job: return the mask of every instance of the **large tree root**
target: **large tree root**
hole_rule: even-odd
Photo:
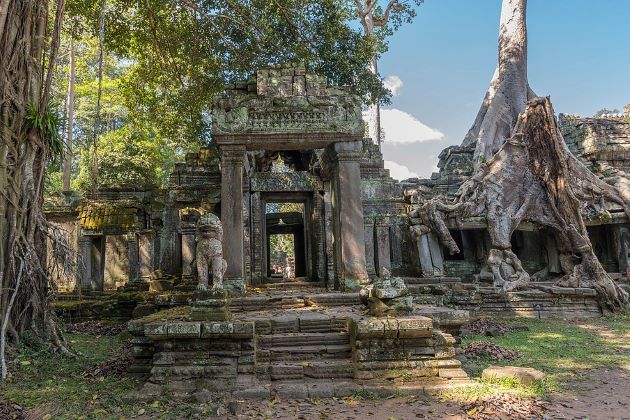
[[[455,199],[450,202],[438,197],[428,201],[414,211],[451,251],[459,251],[447,228],[446,219],[450,217],[461,218],[485,215],[493,249],[489,253],[487,264],[494,277],[494,284],[508,291],[526,287],[530,279],[517,256],[511,250],[510,237],[521,222],[526,221],[551,229],[559,246],[561,265],[565,275],[557,284],[575,287],[591,287],[596,290],[603,311],[616,311],[630,306],[628,295],[607,274],[594,254],[582,214],[602,214],[615,205],[630,216],[630,207],[615,186],[605,183],[583,166],[579,160],[569,152],[557,126],[549,98],[537,98],[528,102],[525,111],[520,116],[512,137],[505,142],[491,160],[481,165],[475,174],[460,187]]]

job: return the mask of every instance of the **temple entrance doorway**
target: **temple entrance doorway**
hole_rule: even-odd
[[[308,240],[310,229],[309,221],[310,207],[309,197],[305,194],[282,194],[282,197],[272,195],[265,197],[264,210],[265,208],[264,227],[265,238],[264,242],[265,268],[265,282],[302,282],[312,280],[312,262],[309,256],[311,245]]]

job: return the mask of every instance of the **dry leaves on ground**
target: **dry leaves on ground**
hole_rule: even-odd
[[[0,419],[15,420],[21,420],[26,418],[23,408],[20,406],[6,401],[0,400]]]
[[[120,334],[126,328],[126,324],[109,324],[98,321],[90,320],[92,321],[88,321],[77,323],[67,324],[65,327],[65,333],[80,333],[95,336],[114,336]]]
[[[472,343],[463,348],[463,354],[469,358],[480,358],[485,357],[495,361],[509,361],[517,359],[521,357],[520,353],[492,343],[482,342],[475,343]]]
[[[465,327],[470,333],[475,334],[486,334],[487,331],[492,330],[498,331],[499,333],[504,334],[510,332],[511,328],[507,325],[499,321],[487,318],[483,318],[472,322],[466,325]]]
[[[545,403],[537,399],[529,399],[516,397],[509,394],[501,394],[480,400],[474,401],[463,406],[466,411],[467,417],[471,419],[479,419],[483,420],[490,419],[506,419],[515,420],[539,418],[543,418],[547,410]]]
[[[89,381],[94,382],[98,381],[110,376],[122,376],[127,373],[127,369],[133,360],[130,346],[126,346],[121,350],[119,354],[98,364],[90,365],[84,368],[81,375]]]

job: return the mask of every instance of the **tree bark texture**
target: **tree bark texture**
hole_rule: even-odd
[[[526,6],[527,0],[503,0],[498,41],[499,46],[498,63],[488,89],[473,125],[465,137],[462,146],[474,150],[473,163],[475,168],[492,157],[501,146],[511,135],[519,114],[524,110],[526,101],[536,96],[529,87],[527,75],[527,47]]]
[[[563,276],[556,284],[573,287],[592,287],[596,290],[603,311],[616,311],[629,306],[628,295],[607,274],[595,255],[583,219],[583,214],[607,215],[610,209],[623,210],[630,218],[630,209],[627,197],[629,191],[622,191],[627,182],[604,182],[586,168],[568,149],[558,128],[549,98],[537,98],[529,87],[527,76],[526,0],[503,0],[500,24],[498,64],[479,112],[462,145],[474,152],[474,171],[472,177],[463,183],[452,200],[439,197],[426,201],[410,214],[421,218],[422,224],[412,228],[416,232],[434,231],[451,254],[461,252],[447,227],[446,219],[485,216],[492,246],[487,257],[487,268],[492,274],[494,285],[508,291],[526,288],[531,279],[511,247],[512,232],[523,222],[531,222],[552,232],[557,242]]]
[[[47,112],[48,98],[57,51],[59,35],[64,9],[64,0],[57,0],[52,34],[47,32],[49,2],[44,0],[0,0],[0,225],[0,335],[0,359],[3,378],[7,373],[4,355],[8,333],[16,342],[26,329],[45,339],[61,345],[60,335],[48,312],[49,280],[47,273],[45,241],[48,230],[42,210],[44,175],[48,153],[47,145],[38,129],[30,125],[27,118],[28,107],[34,107],[40,116]],[[42,67],[45,61],[48,68]]]
[[[473,176],[461,186],[454,201],[446,202],[439,198],[434,198],[421,206],[416,213],[428,227],[435,231],[452,254],[460,252],[446,225],[446,219],[485,216],[492,246],[487,259],[488,268],[492,271],[495,285],[507,291],[525,288],[531,278],[511,248],[511,236],[520,223],[527,221],[549,229],[555,237],[559,249],[561,268],[565,274],[556,284],[561,286],[595,288],[603,311],[617,311],[630,306],[628,294],[617,285],[604,270],[594,253],[582,214],[604,214],[611,208],[622,209],[630,218],[630,206],[615,186],[607,184],[586,168],[568,149],[557,126],[549,97],[529,100],[514,129],[514,134],[500,148],[490,160],[482,164]]]

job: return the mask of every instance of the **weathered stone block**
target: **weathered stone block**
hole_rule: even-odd
[[[233,322],[233,336],[236,338],[252,338],[254,335],[254,322]]]
[[[535,380],[542,380],[546,377],[544,373],[532,368],[508,366],[490,366],[482,372],[482,378],[517,378],[525,385],[530,385]]]
[[[170,323],[167,323],[167,332],[169,338],[197,338],[201,336],[201,324],[196,322],[174,322]]]
[[[439,369],[439,377],[449,379],[468,379],[468,376],[464,370],[460,368],[443,368]]]
[[[205,338],[212,337],[231,337],[234,332],[234,323],[230,322],[203,322],[203,329],[201,333],[201,337]]]
[[[168,338],[168,325],[165,323],[156,323],[152,324],[144,324],[144,335],[149,338],[156,339],[164,339]]]
[[[270,368],[270,375],[273,380],[294,379],[302,379],[304,375],[304,369],[301,365],[285,364],[280,364],[278,365],[272,365]]]
[[[353,329],[353,335],[358,339],[362,338],[377,337],[382,337],[385,332],[385,325],[383,320],[360,320],[355,322]]]
[[[412,330],[417,329],[421,330],[425,329],[429,329],[433,327],[432,321],[430,318],[419,316],[414,317],[410,317],[400,318],[399,317],[398,322],[399,329],[404,330]]]

